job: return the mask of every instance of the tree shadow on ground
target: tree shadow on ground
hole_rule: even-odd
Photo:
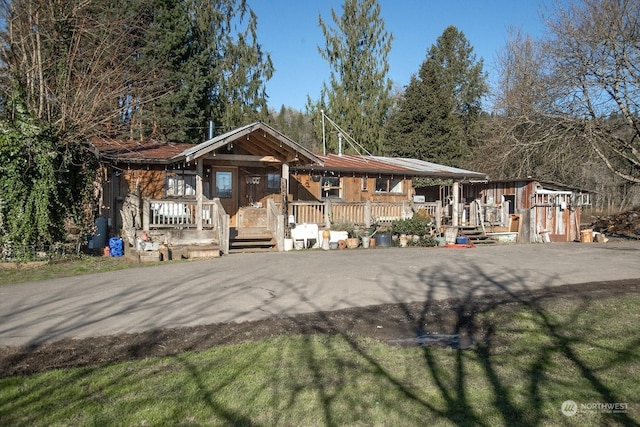
[[[256,322],[231,323],[149,331],[144,333],[61,341],[19,349],[4,349],[0,354],[0,377],[25,375],[63,367],[85,367],[65,377],[68,384],[86,382],[94,369],[113,362],[169,355],[188,373],[189,385],[197,388],[203,404],[219,419],[237,425],[260,425],[252,417],[221,402],[215,397],[238,376],[257,368],[250,363],[231,373],[224,373],[215,386],[206,380],[207,370],[195,365],[183,356],[183,352],[203,350],[218,346],[256,341],[281,335],[302,335],[304,340],[301,352],[310,378],[305,381],[293,377],[282,382],[282,372],[287,370],[284,348],[273,357],[281,359],[278,372],[273,372],[272,381],[259,391],[272,394],[274,401],[285,402],[285,409],[294,406],[299,393],[311,391],[319,396],[323,426],[342,425],[344,420],[336,418],[335,405],[346,405],[353,408],[353,422],[367,415],[367,408],[361,408],[361,396],[348,395],[350,383],[359,375],[369,375],[377,379],[382,387],[400,395],[403,402],[388,400],[381,401],[384,410],[399,413],[405,404],[416,405],[431,419],[458,425],[495,425],[496,419],[488,420],[472,393],[479,382],[491,397],[489,404],[504,425],[530,426],[569,421],[561,415],[559,401],[556,414],[548,414],[548,390],[561,384],[561,380],[549,374],[556,359],[568,361],[588,390],[576,390],[576,396],[589,396],[593,402],[624,402],[626,398],[609,382],[603,380],[598,366],[606,365],[609,370],[640,357],[640,338],[633,339],[622,349],[605,346],[575,331],[585,327],[583,320],[593,303],[601,298],[622,297],[629,292],[637,292],[637,280],[614,284],[596,283],[559,287],[550,285],[542,289],[528,289],[523,277],[509,271],[497,278],[484,274],[480,264],[457,268],[456,274],[424,269],[395,277],[395,283],[377,283],[390,294],[402,287],[403,281],[416,274],[424,287],[422,300],[414,303],[403,302],[343,310],[323,311],[284,318],[272,318]],[[367,338],[388,343],[399,338],[414,338],[436,333],[458,337],[457,341],[434,342],[420,347],[421,365],[414,367],[418,373],[427,377],[438,398],[431,400],[372,353]],[[497,309],[511,311],[515,317],[524,310],[527,320],[542,337],[534,348],[505,349],[505,334],[516,335],[530,333],[518,323],[499,324],[492,315]],[[38,388],[24,391],[18,402],[0,402],[0,411],[25,407],[52,393],[61,385],[43,382]],[[506,358],[520,358],[524,361],[519,378],[520,387],[514,392],[513,377],[505,376],[502,369]],[[610,356],[596,366],[586,360],[580,349],[586,346],[602,349]],[[605,424],[638,425],[631,413],[614,413],[602,418]],[[340,336],[349,346],[353,353],[341,354],[330,340],[319,347],[317,336]],[[117,388],[136,380],[125,368],[113,376],[108,386]],[[558,317],[553,311],[553,302],[559,298],[571,300],[567,316]],[[322,366],[328,352],[339,374],[328,379]],[[407,425],[422,425],[422,419],[408,415]],[[480,368],[479,380],[468,375],[474,366]],[[226,361],[217,359],[210,362],[208,368],[214,369]],[[70,406],[94,397],[89,393],[76,402],[67,402]],[[440,299],[443,289],[456,298]],[[301,294],[299,298],[312,306],[312,299]],[[258,360],[259,354],[249,354],[249,360]],[[291,283],[292,293],[297,288]]]

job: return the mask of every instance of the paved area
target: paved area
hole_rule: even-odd
[[[453,297],[470,298],[480,294],[521,291],[570,284],[640,278],[640,242],[623,241],[598,244],[565,243],[491,246],[468,249],[428,248],[384,248],[336,251],[295,251],[283,253],[237,254],[209,260],[169,263],[154,267],[147,267],[69,278],[0,287],[0,346],[25,345],[71,338],[138,332],[151,329],[264,319],[269,317],[390,303],[414,302]]]

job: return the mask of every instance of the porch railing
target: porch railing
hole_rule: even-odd
[[[197,228],[196,218],[197,202],[194,200],[179,200],[151,199],[145,202],[145,212],[148,222],[148,228]],[[202,221],[204,229],[217,228],[216,217],[219,208],[213,200],[204,200],[202,210]]]
[[[412,203],[408,202],[339,202],[328,200],[324,201],[296,201],[288,203],[288,215],[293,215],[296,223],[315,223],[321,226],[329,227],[332,222],[342,222],[347,221],[359,224],[370,225],[377,222],[390,222],[395,220],[411,218],[417,209],[425,209],[435,220],[439,228],[441,220],[441,210],[439,202]]]
[[[226,213],[226,212],[219,199],[220,198],[214,198],[212,202],[215,214],[214,219],[215,217],[215,222],[218,233],[219,243],[220,249],[224,255],[229,255],[230,225],[230,215]]]
[[[278,246],[279,251],[284,251],[285,225],[285,219],[283,214],[277,203],[273,199],[269,198],[267,201],[267,220],[268,228],[271,232],[275,238]]]

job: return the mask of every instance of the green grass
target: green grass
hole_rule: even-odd
[[[31,376],[0,379],[0,425],[74,425],[129,426],[155,425],[350,426],[500,425],[510,426],[557,425],[634,425],[640,423],[640,295],[631,295],[622,299],[582,300],[578,298],[560,298],[537,305],[505,306],[473,316],[472,322],[488,331],[486,339],[465,350],[426,348],[396,348],[370,339],[348,335],[282,336],[259,342],[219,347],[200,352],[114,364],[102,367],[59,370]],[[580,411],[573,418],[561,415],[561,403],[570,399],[578,403],[627,403],[628,412],[620,414]]]
[[[146,263],[142,264],[131,261],[123,257],[108,257],[84,255],[78,258],[75,258],[49,263],[42,265],[38,264],[26,263],[14,265],[13,263],[10,268],[0,266],[0,285],[15,284],[27,282],[68,277],[94,273],[105,272],[137,267],[157,265],[159,263]]]

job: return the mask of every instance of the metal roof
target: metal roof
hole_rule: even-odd
[[[291,168],[295,170],[305,170],[346,172],[367,173],[376,174],[380,173],[404,175],[418,177],[450,178],[461,179],[488,179],[486,174],[415,159],[389,157],[375,156],[370,156],[326,154],[328,155],[317,155],[323,161],[323,166],[306,166]]]

